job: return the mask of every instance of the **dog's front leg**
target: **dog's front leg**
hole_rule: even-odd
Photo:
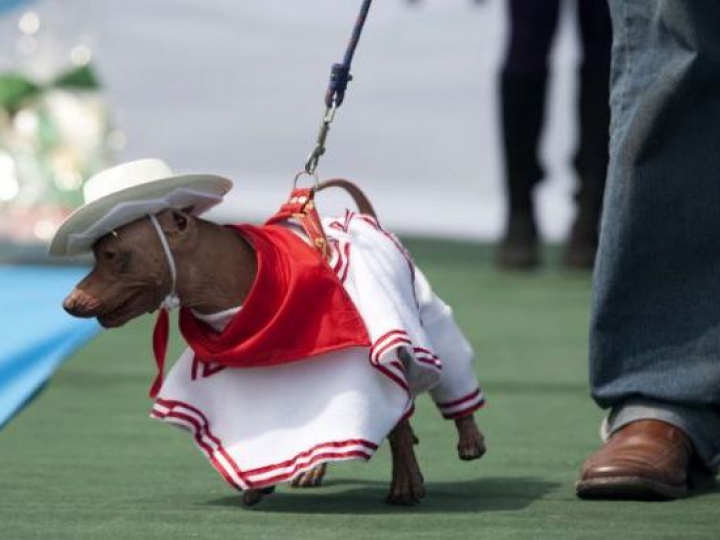
[[[486,451],[486,447],[483,434],[480,431],[474,419],[474,415],[471,414],[455,419],[455,423],[458,434],[458,442],[457,447],[458,455],[461,460],[471,460],[478,459],[484,455]]]
[[[400,505],[415,505],[426,495],[424,480],[419,468],[414,449],[417,440],[408,420],[404,419],[397,424],[388,437],[390,443],[392,458],[392,480],[389,494],[386,500],[389,504]]]

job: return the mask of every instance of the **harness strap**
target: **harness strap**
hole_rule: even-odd
[[[328,244],[314,200],[315,192],[315,188],[297,188],[292,191],[289,199],[279,210],[276,214],[267,221],[267,224],[274,224],[292,218],[296,220],[301,226],[314,246],[326,260],[330,258],[330,253]]]

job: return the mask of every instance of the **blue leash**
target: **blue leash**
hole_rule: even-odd
[[[342,104],[347,86],[352,79],[350,72],[351,63],[371,5],[372,0],[364,0],[342,63],[333,64],[331,71],[329,86],[325,96],[325,103],[328,108],[335,104],[336,108]]]
[[[329,84],[325,96],[326,109],[319,132],[315,147],[307,159],[304,169],[295,178],[295,184],[299,176],[306,174],[315,177],[315,172],[321,156],[325,153],[325,145],[328,133],[338,107],[343,103],[348,83],[353,79],[350,71],[352,62],[371,4],[373,0],[364,0],[351,35],[342,63],[336,63],[332,65]]]

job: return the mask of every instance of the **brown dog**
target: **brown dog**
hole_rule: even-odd
[[[63,306],[68,313],[77,317],[96,317],[105,328],[119,327],[139,315],[156,311],[165,297],[172,291],[173,285],[170,269],[159,237],[150,218],[140,218],[100,238],[93,246],[95,264],[92,270],[65,299]],[[249,242],[234,231],[178,210],[167,209],[155,216],[167,240],[175,262],[177,279],[174,288],[182,306],[190,308],[201,314],[211,314],[242,305],[255,279],[257,268],[256,254]],[[425,488],[414,450],[417,441],[408,420],[402,420],[389,435],[392,457],[392,480],[387,503],[407,505],[416,504],[425,494]],[[477,459],[485,453],[484,440],[471,414],[454,419],[459,436],[457,448],[460,459],[467,460]],[[333,181],[320,186],[339,185],[348,189],[362,213],[374,215],[371,205],[359,189],[344,181]],[[292,485],[306,487],[319,485],[325,473],[325,465],[320,465],[296,478]],[[244,504],[256,504],[268,490],[248,489],[243,495]]]

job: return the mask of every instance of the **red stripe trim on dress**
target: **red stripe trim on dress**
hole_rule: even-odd
[[[208,378],[226,369],[226,366],[200,360],[197,355],[193,357],[191,368],[191,380],[196,380],[200,377],[204,378]]]
[[[195,440],[216,469],[225,479],[229,484],[238,489],[244,489],[232,477],[226,466],[216,457],[216,453],[220,454],[231,467],[236,476],[245,484],[246,488],[262,487],[283,481],[290,478],[300,470],[304,470],[311,467],[318,461],[322,459],[328,459],[337,460],[342,459],[361,458],[368,461],[379,445],[363,439],[352,439],[345,441],[334,441],[319,444],[312,448],[297,455],[289,460],[275,464],[245,471],[241,471],[238,465],[229,455],[218,438],[210,432],[207,417],[198,409],[189,404],[173,400],[157,399],[151,415],[159,419],[169,418],[180,421],[192,429]],[[250,480],[251,476],[259,476],[277,469],[285,468],[292,465],[294,470],[286,473],[280,473],[269,478]],[[351,445],[366,447],[362,449],[356,449],[343,452],[323,451],[322,453],[313,455],[316,451],[328,448],[335,449]],[[175,411],[177,407],[184,408],[201,418],[196,418],[184,412]],[[308,463],[302,464],[297,462],[308,456],[312,456]],[[209,439],[218,447],[214,450],[204,438]],[[163,411],[160,407],[168,410]]]
[[[316,455],[306,464],[299,466],[290,472],[280,474],[259,480],[255,480],[255,484],[260,487],[277,484],[277,483],[289,480],[297,474],[313,467],[317,462],[322,460],[327,461],[334,461],[359,458],[368,461],[372,456],[364,452],[359,450],[344,452],[329,452]]]
[[[350,223],[355,216],[356,214],[353,212],[346,210],[345,223],[344,221],[343,229],[346,233],[348,231],[350,224]]]
[[[405,380],[397,375],[392,371],[386,367],[381,364],[371,364],[373,367],[395,382],[397,384],[404,390],[409,393],[409,387]]]
[[[446,419],[456,419],[470,414],[484,407],[486,403],[484,399],[480,399],[478,403],[464,409],[450,413],[442,413],[442,416]]]
[[[375,228],[379,230],[380,228],[379,224],[376,219],[375,219],[368,215],[364,214],[356,216],[358,217],[356,218],[366,222]]]
[[[206,434],[207,432],[196,418],[184,413],[175,411],[174,408],[168,408],[167,412],[153,409],[152,414],[155,418],[161,419],[170,418],[175,420],[179,420],[193,431],[194,438],[199,447],[203,450],[213,466],[230,485],[237,489],[242,490],[243,486],[237,483],[232,476],[227,470],[225,465],[218,460],[215,454],[218,451],[231,466],[233,470],[243,483],[249,487],[253,486],[242,477],[236,464],[224,450],[220,444],[217,451],[203,440],[203,435],[211,439],[215,438]]]
[[[408,419],[414,414],[415,410],[415,402],[416,401],[412,400],[411,405],[407,411],[405,412],[400,421],[406,420]]]
[[[392,339],[386,343],[381,347],[375,351],[371,351],[371,356],[373,363],[379,363],[381,356],[390,349],[399,345],[410,345],[412,342],[408,337],[404,336],[399,336]]]
[[[344,221],[342,224],[338,219],[332,222],[327,226],[341,231],[347,233],[351,221],[355,215],[355,213],[348,210],[347,209],[344,217]]]
[[[404,371],[404,367],[402,363],[398,360],[393,360],[395,361],[388,362],[388,364],[387,365],[395,368],[401,371]]]
[[[155,401],[160,405],[168,409],[168,413],[176,413],[175,408],[179,407],[184,408],[196,415],[200,418],[201,422],[195,424],[202,433],[215,444],[219,453],[231,466],[233,471],[243,483],[249,484],[244,477],[240,468],[225,449],[220,439],[211,432],[209,426],[209,421],[202,411],[187,403],[175,400],[167,400],[159,398]]]
[[[335,255],[335,261],[332,268],[333,272],[337,274],[340,269],[343,262],[341,258],[340,247],[340,243],[337,239],[329,238],[328,243],[331,247],[332,251]]]
[[[235,481],[222,463],[215,457],[214,452],[206,443],[202,442],[197,421],[193,420],[190,416],[180,413],[172,411],[161,416],[156,413],[152,414],[157,418],[164,419],[168,418],[170,422],[181,425],[193,431],[193,436],[198,444],[204,451],[213,466],[230,485],[240,491],[244,488]]]
[[[393,329],[388,331],[374,341],[370,348],[372,352],[372,350],[376,349],[384,344],[388,340],[398,336],[409,337],[406,331],[402,329]]]
[[[415,353],[415,358],[423,359],[423,360],[435,362],[439,364],[441,364],[441,363],[440,359],[436,356],[434,355],[430,355],[422,353]]]
[[[435,354],[431,353],[420,352],[416,350],[414,350],[414,356],[417,357],[435,361],[441,363],[439,358]]]
[[[455,400],[448,402],[436,402],[436,406],[440,408],[451,408],[457,406],[474,399],[480,394],[481,390],[479,387],[471,393],[464,396]]]
[[[349,263],[351,244],[345,241],[332,240],[337,258],[332,268],[340,282],[344,284],[345,281],[349,272]]]
[[[349,272],[350,264],[349,265],[351,244],[347,241],[342,248],[342,254],[344,266],[342,272],[338,275],[340,282],[344,284]]]
[[[237,477],[249,487],[253,487],[251,483],[245,478],[240,468],[225,449],[219,438],[212,434],[209,427],[209,421],[202,411],[187,403],[175,400],[167,400],[159,398],[155,401],[171,411],[177,407],[182,407],[197,415],[202,420],[202,430],[210,440],[216,444],[217,450],[222,456],[231,466]]]
[[[393,346],[402,343],[411,345],[412,343],[407,333],[401,330],[391,330],[379,338],[370,349],[371,359],[373,363],[379,363],[380,356]],[[412,347],[415,358],[418,362],[435,367],[433,368],[442,369],[442,361],[433,353],[428,349],[421,347]],[[398,337],[388,342],[388,339],[394,336]]]
[[[289,467],[299,461],[326,447],[337,449],[348,446],[364,446],[373,451],[377,450],[378,446],[370,441],[362,439],[350,439],[343,441],[333,441],[319,444],[307,450],[302,452],[287,460],[273,465],[264,466],[259,468],[245,470],[244,474],[249,476],[261,474],[277,469]]]
[[[375,362],[378,355],[378,350],[382,348],[384,353],[386,343],[390,340],[396,337],[401,338],[410,342],[408,334],[403,330],[398,329],[394,329],[387,332],[377,339],[375,341],[371,346],[369,350],[369,354],[373,362]]]
[[[420,347],[414,347],[413,350],[415,354],[415,358],[419,361],[427,364],[431,364],[435,367],[441,370],[443,366],[442,362],[433,352],[428,349]]]
[[[367,460],[372,457],[372,453],[368,450],[356,448],[352,450],[340,451],[323,451],[312,456],[305,462],[295,464],[290,470],[286,471],[275,472],[269,471],[270,475],[263,477],[263,472],[253,476],[256,485],[270,485],[281,481],[290,479],[297,474],[313,467],[318,461],[325,460],[349,459],[358,457]]]
[[[416,355],[415,360],[423,364],[428,365],[440,370],[442,369],[442,364],[437,360],[431,358],[427,358],[417,357]]]

